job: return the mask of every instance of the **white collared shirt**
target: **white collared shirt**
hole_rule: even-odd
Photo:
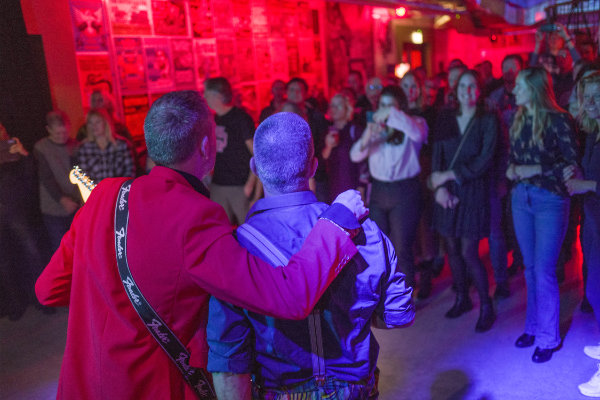
[[[386,122],[387,126],[405,132],[404,143],[398,144],[383,142],[372,143],[364,146],[362,138],[353,145],[350,152],[350,157],[353,162],[359,162],[368,157],[369,170],[372,177],[377,180],[385,182],[391,182],[416,177],[420,172],[419,153],[423,143],[427,141],[428,129],[427,124],[423,118],[416,116],[403,117],[400,113],[405,114],[401,111],[392,108]]]

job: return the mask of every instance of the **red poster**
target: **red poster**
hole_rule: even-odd
[[[173,71],[171,55],[171,50],[168,43],[168,39],[154,38],[146,38],[144,41],[144,48],[146,60],[148,79],[148,88],[151,90],[157,90],[172,89],[174,85]]]
[[[215,35],[218,38],[232,38],[234,34],[233,19],[233,10],[231,0],[213,0],[213,4]]]
[[[243,82],[255,81],[255,71],[254,48],[252,40],[238,40],[236,46],[237,71],[240,79]]]
[[[299,76],[300,71],[298,41],[296,40],[287,40],[286,42],[288,61],[288,66],[290,78],[291,77]]]
[[[75,48],[77,52],[98,51],[107,51],[107,37],[102,8],[102,2],[96,1],[70,0],[70,6],[72,23],[75,41]]]
[[[187,35],[187,21],[184,2],[180,0],[152,0],[152,9],[154,25],[154,30],[156,35]]]
[[[147,0],[109,0],[108,9],[109,17],[111,21],[112,31],[113,35],[148,35],[152,34],[149,16],[150,14],[150,8]]]
[[[134,96],[122,96],[125,124],[131,133],[133,138],[139,137],[143,137],[144,133],[143,128],[145,118],[149,108],[148,95],[138,95]]]
[[[115,38],[115,50],[121,90],[122,93],[138,93],[147,89],[146,76],[144,65],[143,52],[140,38],[119,37],[121,38]]]
[[[174,75],[175,85],[178,87],[189,87],[194,86],[195,82],[194,65],[194,54],[192,46],[192,39],[172,39],[171,44],[173,59]]]
[[[269,42],[265,40],[255,40],[254,45],[255,49],[256,59],[255,75],[257,80],[271,79],[273,72],[272,74],[271,56]]]
[[[282,79],[286,81],[289,79],[290,75],[288,65],[287,46],[285,40],[281,39],[276,40],[270,40],[270,50],[272,61],[273,79]]]
[[[235,40],[223,39],[217,38],[217,52],[219,63],[219,67],[221,75],[227,78],[233,85],[239,81],[238,74],[238,66],[236,63],[236,55]]]
[[[253,35],[255,39],[267,40],[269,35],[269,27],[267,13],[267,7],[266,0],[254,0],[252,3],[251,14]]]
[[[81,93],[84,108],[87,112],[90,106],[90,95],[94,90],[98,90],[110,96],[114,96],[114,87],[110,64],[109,55],[77,55],[77,61]]]
[[[190,0],[190,18],[194,37],[201,38],[212,38],[215,36],[214,27],[214,19],[212,5],[212,0]]]
[[[252,26],[250,2],[249,0],[235,0],[233,3],[233,24],[235,31],[236,38],[240,40],[247,40],[251,39],[252,35]]]
[[[195,52],[197,71],[197,77],[199,82],[202,82],[207,79],[212,77],[216,77],[220,75],[218,63],[216,39],[195,39]]]

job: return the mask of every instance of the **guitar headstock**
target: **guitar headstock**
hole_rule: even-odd
[[[74,166],[69,175],[70,182],[78,185],[83,201],[86,202],[89,196],[96,185],[93,180],[86,175],[78,166]]]

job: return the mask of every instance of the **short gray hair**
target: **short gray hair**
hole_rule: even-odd
[[[254,138],[254,157],[257,173],[266,188],[281,193],[290,193],[298,190],[309,178],[308,174],[314,154],[314,146],[310,128],[307,122],[295,113],[287,112],[281,112],[271,116],[263,121],[256,130]]]
[[[198,147],[200,140],[208,136],[210,140],[214,134],[214,125],[212,115],[205,101],[200,93],[192,90],[171,92],[164,95],[154,102],[147,115],[144,124],[145,138],[149,156],[156,164],[168,166],[187,160]]]

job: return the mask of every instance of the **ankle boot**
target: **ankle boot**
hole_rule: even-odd
[[[488,301],[482,302],[480,310],[480,315],[475,328],[475,331],[480,333],[490,330],[494,322],[495,322],[496,316],[491,299],[486,300]]]
[[[453,306],[444,316],[451,319],[456,318],[460,316],[473,308],[473,305],[470,298],[468,294],[461,294],[457,294],[455,302]]]

